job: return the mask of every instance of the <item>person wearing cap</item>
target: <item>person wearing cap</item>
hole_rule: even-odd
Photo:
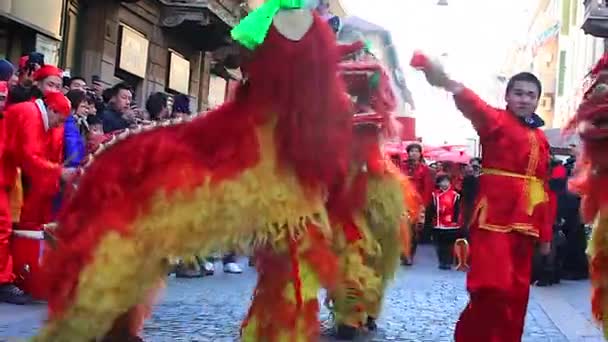
[[[0,81],[9,82],[9,84],[15,81],[16,80],[15,73],[15,68],[13,64],[9,61],[5,59],[0,59]]]
[[[6,112],[6,128],[10,127],[10,134],[5,136],[5,145],[1,160],[3,188],[10,189],[14,186],[19,168],[24,177],[24,196],[19,225],[22,230],[40,230],[42,225],[50,222],[53,198],[58,192],[60,179],[69,180],[76,170],[64,168],[61,162],[54,159],[53,145],[49,143],[53,129],[62,125],[71,112],[69,100],[59,92],[47,92],[43,98],[13,105]],[[28,250],[32,245],[17,246],[13,243],[12,249],[19,252],[20,257],[28,255],[24,260],[13,260],[9,250],[8,239],[11,233],[11,219],[7,203],[8,191],[2,191],[0,195],[0,270],[0,301],[18,304],[28,303],[30,297],[14,285],[15,275],[12,268],[19,270],[22,265],[29,264],[31,273],[37,272],[38,253]],[[40,290],[32,288],[35,292]]]
[[[470,270],[467,274],[467,288],[471,299],[462,313],[455,329],[455,342],[508,342],[521,341],[529,297],[532,262],[535,246],[539,245],[540,254],[546,255],[550,254],[554,219],[548,197],[549,159],[549,143],[541,128],[545,122],[535,113],[542,93],[542,84],[534,74],[524,72],[515,75],[508,81],[505,94],[506,108],[497,108],[489,105],[470,89],[450,78],[441,64],[420,53],[416,53],[410,62],[412,66],[424,72],[428,82],[453,94],[457,108],[469,119],[480,137],[484,167],[479,180],[479,190],[470,228]]]
[[[37,99],[42,97],[44,93],[52,91],[61,91],[63,86],[63,71],[58,67],[51,65],[45,65],[36,68],[36,71],[31,74],[31,81],[34,82],[30,85],[23,82],[12,88],[10,92],[9,105]]]

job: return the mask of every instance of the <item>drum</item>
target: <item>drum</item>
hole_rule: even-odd
[[[13,260],[14,272],[17,278],[15,284],[24,291],[29,294],[35,299],[40,300],[45,298],[45,292],[46,287],[42,279],[40,269],[40,265],[42,258],[42,254],[47,247],[47,243],[44,239],[44,234],[42,230],[13,230],[12,239],[10,244]]]

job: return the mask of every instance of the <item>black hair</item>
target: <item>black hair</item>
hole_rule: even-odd
[[[167,103],[168,97],[165,93],[158,92],[149,96],[146,102],[145,106],[152,120],[158,120],[160,114],[163,109],[167,107]]]
[[[127,90],[131,92],[133,95],[134,91],[133,88],[129,84],[125,82],[121,82],[108,89],[107,90],[107,94],[104,90],[104,92],[107,96],[107,100],[109,101],[112,97],[117,96],[121,89],[122,90]],[[104,99],[105,101],[105,96]]]
[[[86,89],[85,92],[86,97],[85,101],[89,104],[93,104],[96,105],[97,103],[97,99],[95,93],[89,89]]]
[[[509,93],[515,85],[516,82],[524,82],[533,83],[536,87],[538,91],[538,97],[540,98],[542,91],[542,86],[540,80],[533,74],[529,72],[521,72],[511,77],[508,82],[506,89],[506,93]]]
[[[436,183],[437,185],[444,180],[446,180],[450,181],[451,179],[449,175],[445,173],[441,173],[436,176]]]
[[[66,93],[66,96],[70,102],[73,111],[76,111],[82,102],[86,100],[86,94],[83,92],[79,90],[71,90]]]
[[[112,88],[107,88],[102,91],[102,99],[104,103],[108,103],[110,100],[112,96],[111,97]]]
[[[406,151],[408,153],[410,153],[412,149],[418,149],[419,152],[422,153],[422,146],[420,144],[416,143],[412,143],[408,145],[407,144]]]
[[[476,162],[478,162],[480,165],[482,162],[481,158],[477,157],[473,157],[473,159],[472,157],[469,163]]]
[[[95,125],[100,125],[102,124],[102,120],[97,116],[99,115],[88,115],[86,119],[87,122],[90,126]]]
[[[71,86],[72,83],[77,80],[81,80],[82,81],[86,84],[87,83],[85,79],[84,78],[79,76],[75,76],[75,77],[70,78],[67,84],[68,87]]]

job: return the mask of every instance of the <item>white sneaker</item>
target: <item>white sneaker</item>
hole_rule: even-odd
[[[213,263],[207,261],[205,262],[204,262],[202,266],[204,275],[207,276],[213,275],[215,271],[215,268]]]
[[[225,273],[238,274],[242,273],[243,271],[240,266],[236,263],[228,263],[224,265],[224,271]]]

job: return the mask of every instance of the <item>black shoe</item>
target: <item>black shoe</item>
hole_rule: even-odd
[[[336,338],[339,340],[347,340],[351,341],[355,339],[357,335],[358,330],[354,327],[345,325],[339,325],[337,328]]]
[[[367,319],[366,326],[367,330],[372,332],[377,330],[377,328],[376,319],[372,317],[368,317]]]
[[[176,269],[175,274],[176,278],[198,278],[203,276],[203,273],[201,269],[195,265],[194,266],[190,265],[190,266],[183,264],[179,264],[177,268]]]
[[[144,342],[144,341],[141,337],[137,336],[119,336],[107,335],[100,341],[103,342]]]
[[[24,305],[32,302],[32,298],[27,294],[19,288],[13,284],[5,284],[0,286],[0,302],[3,302],[11,304],[20,305]]]
[[[545,287],[553,285],[551,283],[551,282],[543,280],[539,280],[536,284],[537,287]]]
[[[412,266],[413,264],[413,257],[408,258],[406,257],[402,257],[401,262],[402,260],[402,265],[407,266]]]
[[[583,280],[588,278],[588,275],[582,272],[580,273],[567,273],[563,275],[562,275],[561,279],[574,281]]]

